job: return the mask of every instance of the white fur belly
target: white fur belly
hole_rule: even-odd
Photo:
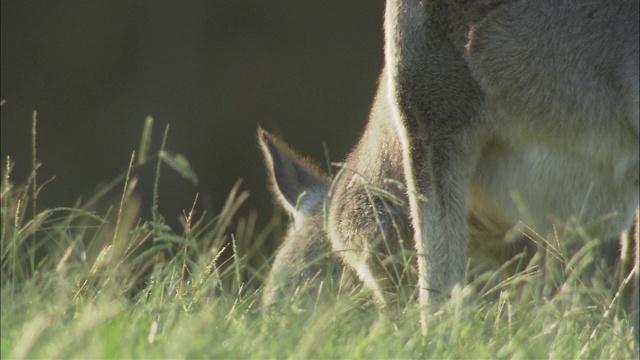
[[[617,236],[631,225],[634,213],[639,201],[638,186],[628,179],[620,176],[615,166],[607,168],[588,165],[539,145],[519,146],[503,144],[495,144],[486,150],[478,166],[469,200],[469,210],[472,217],[486,224],[494,224],[494,229],[488,229],[486,236],[482,234],[483,229],[471,229],[471,241],[497,240],[500,236],[498,228],[505,232],[521,222],[542,236],[549,236],[554,226],[561,226],[570,221],[575,221],[586,229],[592,237],[608,238]]]

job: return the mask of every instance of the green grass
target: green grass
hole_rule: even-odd
[[[429,318],[427,338],[421,335],[416,300],[380,315],[363,291],[337,291],[328,288],[315,304],[303,306],[296,293],[277,313],[261,311],[259,302],[265,268],[250,265],[260,253],[260,245],[271,231],[254,228],[252,219],[238,219],[237,226],[231,227],[236,211],[248,196],[236,187],[231,191],[227,204],[211,222],[204,222],[202,215],[186,210],[183,231],[176,233],[165,225],[155,206],[152,219],[140,219],[134,178],[138,167],[157,160],[159,182],[161,162],[194,181],[198,181],[185,158],[160,148],[158,154],[148,154],[152,121],[148,120],[138,153],[133,155],[129,168],[91,198],[71,208],[42,209],[36,206],[38,188],[34,130],[33,175],[23,184],[13,184],[11,176],[12,161],[5,159],[2,188],[1,358],[509,358],[588,358],[629,359],[638,357],[638,343],[624,316],[616,314],[617,281],[598,266],[591,241],[569,258],[561,247],[535,260],[526,272],[501,283],[493,270],[473,273],[471,284]],[[116,188],[120,195],[113,206],[98,206],[111,201],[108,194]],[[510,299],[515,287],[523,294]]]

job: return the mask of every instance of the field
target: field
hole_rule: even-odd
[[[163,181],[161,171],[176,171],[187,177],[196,177],[185,158],[165,151],[163,143],[159,152],[151,155],[149,142],[152,122],[149,118],[138,150],[133,153],[130,166],[94,196],[70,208],[38,209],[37,193],[48,189],[38,182],[34,132],[34,163],[17,165],[4,158],[2,177],[1,302],[1,355],[3,359],[40,358],[444,358],[578,358],[623,359],[638,358],[638,341],[619,305],[621,275],[600,261],[597,240],[586,239],[577,223],[557,235],[567,241],[543,240],[549,245],[522,274],[502,281],[497,269],[480,271],[480,266],[470,266],[470,283],[427,320],[428,336],[421,336],[415,292],[404,302],[380,315],[365,290],[326,286],[313,304],[305,301],[296,292],[274,312],[260,309],[261,285],[269,269],[251,265],[265,238],[273,235],[269,229],[256,229],[249,219],[231,220],[248,195],[235,188],[229,195],[227,205],[208,223],[200,215],[186,210],[182,231],[170,230],[157,210],[149,220],[138,217],[140,202],[135,190],[135,170],[147,162],[158,162],[156,181]],[[13,166],[32,166],[32,176],[23,184],[14,184],[10,173]],[[114,188],[119,194],[119,201],[106,208],[97,207]]]

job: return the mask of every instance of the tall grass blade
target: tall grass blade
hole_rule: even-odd
[[[149,150],[150,148],[152,131],[153,123],[153,119],[150,115],[146,117],[141,139],[138,154],[138,164],[141,165],[145,163],[147,159]]]

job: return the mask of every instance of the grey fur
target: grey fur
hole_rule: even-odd
[[[389,118],[395,125],[402,144],[403,164],[418,258],[420,297],[423,321],[427,313],[427,305],[463,282],[468,248],[481,248],[504,240],[509,231],[522,220],[543,235],[552,233],[552,218],[562,221],[577,214],[593,236],[604,238],[614,237],[632,225],[634,211],[638,207],[640,163],[639,154],[638,77],[638,1],[531,0],[527,1],[391,1],[387,3],[385,25],[385,73],[388,88],[382,89],[392,105]],[[525,214],[512,197],[515,192],[528,209]],[[415,194],[423,194],[428,201],[420,201]],[[491,227],[469,228],[478,223]]]
[[[327,199],[329,206],[326,231],[335,254],[360,277],[382,305],[388,303],[392,271],[378,254],[393,254],[412,238],[417,254],[419,297],[424,321],[430,305],[449,295],[455,285],[462,285],[468,256],[484,257],[502,263],[520,252],[531,253],[531,244],[512,234],[552,235],[553,227],[576,216],[594,238],[614,238],[631,228],[640,197],[639,36],[639,2],[635,0],[519,0],[508,1],[388,0],[385,15],[385,64],[367,129],[351,154]],[[625,257],[634,276],[635,310],[637,320],[638,259],[637,255]],[[389,203],[370,189],[381,189],[409,204]],[[294,233],[290,233],[287,242],[303,241]],[[387,180],[394,179],[407,187],[403,190]],[[321,219],[315,219],[312,226],[320,232]],[[623,236],[637,243],[637,236]]]

